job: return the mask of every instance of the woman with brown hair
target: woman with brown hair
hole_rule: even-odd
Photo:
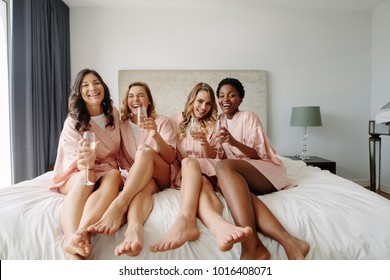
[[[175,137],[169,118],[156,113],[153,98],[149,86],[141,81],[130,84],[122,101],[120,129],[122,142],[119,160],[120,167],[124,170],[125,183],[123,189],[112,203],[99,221],[89,227],[88,231],[110,235],[114,234],[127,221],[127,226],[124,241],[115,248],[116,255],[127,254],[131,256],[139,255],[143,247],[143,226],[153,207],[153,194],[170,186],[170,165],[175,157]],[[147,108],[147,117],[139,124],[138,117],[141,107]]]

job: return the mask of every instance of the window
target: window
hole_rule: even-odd
[[[9,0],[0,0],[1,11],[0,14],[1,18],[0,25],[0,133],[1,131],[0,144],[1,165],[0,172],[0,186],[11,185],[12,181],[11,155],[10,132],[10,113],[9,86],[9,62],[8,64],[9,50],[8,46],[9,38]]]

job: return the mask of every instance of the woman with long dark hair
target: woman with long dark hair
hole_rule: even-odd
[[[109,89],[101,77],[95,70],[83,69],[77,75],[71,89],[68,108],[69,114],[64,124],[59,141],[56,163],[54,169],[53,183],[49,188],[66,195],[61,214],[61,224],[65,235],[66,243],[64,247],[66,259],[85,259],[91,253],[92,247],[90,241],[91,235],[87,230],[88,226],[98,221],[110,204],[118,194],[123,182],[121,178],[117,159],[120,147],[119,112],[112,104]],[[96,136],[96,146],[87,147],[83,134],[87,131],[94,132]],[[91,184],[86,184],[86,175]]]

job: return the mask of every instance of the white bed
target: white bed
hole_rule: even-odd
[[[309,242],[312,247],[306,259],[390,259],[390,201],[352,182],[318,168],[306,166],[302,161],[294,161],[288,158],[280,157],[286,164],[288,175],[297,187],[260,197],[269,207],[290,233]],[[53,172],[49,172],[31,180],[22,182],[12,186],[0,187],[0,259],[32,260],[53,259],[59,260],[64,259],[63,249],[64,239],[59,218],[64,196],[48,189]],[[201,81],[207,82],[215,88],[218,82],[227,76],[239,78],[248,91],[241,108],[255,111],[261,118],[266,128],[267,80],[266,71],[124,71],[119,71],[119,89],[121,97],[130,81],[143,80],[149,84],[156,102],[157,112],[167,115],[181,109],[192,86]],[[160,253],[149,253],[148,247],[161,239],[175,219],[179,209],[179,191],[169,189],[154,195],[154,208],[145,225],[145,241],[144,248],[140,255],[132,258],[127,256],[115,257],[114,248],[123,240],[124,226],[113,236],[94,235],[92,239],[93,248],[90,259],[211,259],[238,259],[240,254],[240,245],[236,244],[231,251],[223,253],[218,250],[214,238],[202,224],[197,222],[202,234],[197,241],[189,242],[177,250]],[[269,250],[273,259],[287,259],[283,248],[276,242],[258,233],[261,239]],[[224,216],[232,222],[230,214],[225,205]]]
[[[299,186],[260,197],[269,207],[291,233],[309,242],[312,247],[306,259],[390,259],[390,201],[350,181],[315,167],[306,166],[303,162],[281,157],[286,164],[289,176]],[[12,186],[0,188],[0,259],[34,260],[39,259],[64,259],[63,248],[64,238],[59,221],[60,210],[64,199],[63,195],[47,190],[53,173],[49,172],[39,177]],[[231,251],[224,253],[218,251],[213,237],[205,227],[199,222],[201,233],[199,240],[188,243],[176,250],[156,254],[148,252],[148,246],[159,240],[166,232],[178,212],[179,206],[179,191],[169,189],[154,195],[155,206],[145,226],[145,249],[135,259],[238,259],[241,246],[235,245]],[[123,226],[120,231],[111,237],[97,235],[92,238],[93,251],[89,259],[126,259],[131,257],[126,256],[116,257],[114,253],[115,246],[122,241],[124,230]],[[278,243],[258,233],[261,239],[270,251],[273,259],[287,259],[283,249]],[[231,217],[225,206],[224,216],[231,221]]]

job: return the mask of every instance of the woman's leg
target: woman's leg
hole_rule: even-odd
[[[127,227],[126,231],[124,235],[125,237],[123,242],[116,247],[115,253],[118,257],[122,254],[126,254],[130,256],[137,256],[142,251],[144,239],[143,240],[144,234],[143,227],[153,208],[153,199],[152,195],[160,190],[152,178],[145,187],[145,188],[138,192],[134,198],[131,202],[127,214]]]
[[[180,194],[180,210],[176,219],[163,239],[159,242],[149,247],[152,252],[172,250],[181,247],[185,242],[198,239],[200,234],[197,225],[197,220],[196,220],[199,197],[202,185],[202,177],[199,164],[197,160],[192,158],[186,158],[182,160],[182,166],[181,170],[182,174],[182,180]]]
[[[217,174],[219,186],[234,220],[237,226],[243,227],[247,226],[251,227],[252,231],[256,233],[256,218],[252,202],[250,189],[253,188],[264,193],[269,193],[276,190],[264,176],[259,171],[246,161],[238,160],[224,160],[217,163]],[[260,240],[257,234],[252,234],[242,242],[242,246],[241,259],[270,259],[270,253]]]
[[[91,252],[90,235],[87,231],[87,227],[101,218],[104,212],[115,198],[118,194],[122,179],[119,170],[113,169],[105,174],[101,179],[99,187],[96,191],[89,195],[84,206],[77,230],[72,234],[68,242],[65,246],[65,251],[69,254],[78,254],[84,257],[88,256]],[[81,186],[81,188],[85,188],[87,186]],[[78,191],[80,191],[79,187]]]
[[[287,231],[277,219],[270,210],[257,196],[252,193],[251,198],[256,218],[256,222],[258,230],[263,234],[279,242],[283,247],[287,255],[288,259],[304,259],[308,253],[310,249],[310,245],[305,241],[297,238],[289,234]]]
[[[219,248],[222,251],[227,251],[231,249],[235,243],[241,242],[246,238],[253,233],[252,229],[249,227],[239,227],[230,223],[224,219],[223,214],[223,206],[220,200],[217,196],[210,181],[207,178],[203,176],[203,183],[202,188],[199,199],[198,216],[200,219],[215,237]]]
[[[81,259],[87,256],[90,252],[89,244],[83,244],[82,239],[76,240],[72,239],[73,235],[78,229],[84,208],[88,198],[93,191],[93,186],[84,186],[83,181],[85,177],[85,173],[82,171],[76,173],[68,179],[65,185],[59,189],[60,193],[66,194],[60,217],[61,225],[64,232],[66,242],[64,248],[66,255],[66,259]],[[93,172],[90,172],[90,179],[94,181],[95,177]]]
[[[136,154],[134,163],[130,170],[122,191],[111,204],[100,220],[94,224],[88,227],[88,231],[110,235],[118,231],[122,224],[131,201],[138,192],[144,188],[151,178],[154,178],[157,184],[161,186],[169,186],[170,180],[170,167],[154,150],[138,150]]]

